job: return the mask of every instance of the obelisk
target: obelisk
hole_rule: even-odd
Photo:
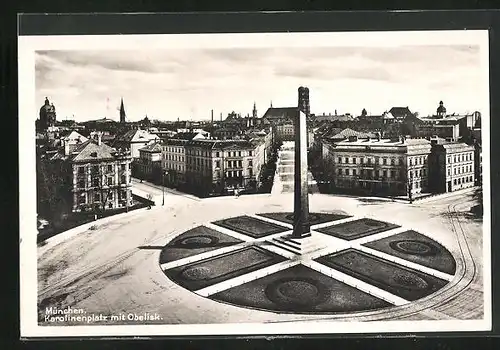
[[[308,187],[309,187],[308,180],[307,147],[307,115],[298,108],[294,124],[295,138],[295,158],[294,181],[294,220],[292,238],[303,238],[311,236],[309,218]]]

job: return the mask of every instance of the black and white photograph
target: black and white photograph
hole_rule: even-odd
[[[308,334],[491,331],[490,131],[488,31],[481,30],[455,31],[421,31],[63,36],[19,36],[19,120],[21,337],[156,335]]]

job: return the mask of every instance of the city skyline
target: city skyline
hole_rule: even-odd
[[[36,103],[41,106],[46,96],[55,104],[58,120],[74,118],[78,122],[106,117],[118,121],[120,101],[123,97],[128,121],[137,121],[146,117],[162,120],[209,120],[213,109],[215,121],[233,111],[250,115],[255,101],[259,116],[263,115],[272,102],[274,107],[297,106],[297,88],[302,85],[310,88],[311,113],[350,113],[357,116],[365,107],[369,114],[380,114],[394,106],[407,107],[423,116],[433,114],[441,99],[450,113],[464,114],[480,110],[484,90],[479,46],[465,45],[414,46],[374,48],[349,47],[289,48],[187,49],[129,51],[130,50],[36,51]]]

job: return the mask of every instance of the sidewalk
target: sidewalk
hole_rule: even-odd
[[[165,194],[170,194],[185,197],[199,202],[200,198],[190,194],[166,187],[162,188],[162,186],[153,184],[144,180],[141,183],[141,180],[132,177],[132,188],[147,193],[151,193],[155,197],[155,192],[160,194],[156,194],[156,196],[162,196],[162,192],[164,189]],[[147,191],[146,188],[149,188],[153,191],[149,192]]]
[[[432,194],[423,198],[419,199],[415,199],[419,202],[426,202],[430,201],[439,200],[455,196],[460,196],[476,190],[481,186],[473,186],[475,187],[471,187],[451,192]]]

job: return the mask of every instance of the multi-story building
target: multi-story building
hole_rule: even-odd
[[[224,193],[235,188],[251,188],[255,187],[257,182],[255,178],[253,159],[254,155],[254,146],[250,141],[244,140],[194,140],[186,143],[186,184],[196,192],[201,194],[218,193]]]
[[[110,209],[127,208],[132,204],[130,173],[131,156],[129,151],[118,151],[103,143],[99,134],[96,140],[91,139],[79,144],[71,149],[68,142],[60,149],[40,155],[39,165],[44,169],[43,174],[38,174],[40,183],[45,183],[44,189],[40,193],[46,199],[41,199],[41,203],[54,203],[54,195],[64,200],[65,208],[56,208],[62,212],[106,211]]]
[[[446,142],[440,143],[433,140],[432,149],[432,154],[430,159],[431,187],[434,192],[452,192],[461,189],[475,186],[474,151],[474,146],[470,146],[464,143],[450,142]]]
[[[134,165],[137,169],[136,176],[140,178],[140,179],[144,179],[158,184],[162,183],[162,147],[160,142],[154,142],[140,149],[139,150],[140,157],[134,161]]]
[[[161,166],[165,174],[165,185],[171,187],[176,187],[181,188],[185,186],[186,182],[185,176],[186,172],[186,144],[190,141],[186,139],[171,138],[163,141],[162,146]]]
[[[428,157],[431,150],[430,141],[419,139],[388,139],[372,138],[360,139],[356,136],[351,136],[349,139],[333,143],[324,142],[323,151],[324,163],[327,168],[324,172],[336,189],[348,191],[356,191],[373,194],[392,195],[403,195],[420,193],[428,191]]]

